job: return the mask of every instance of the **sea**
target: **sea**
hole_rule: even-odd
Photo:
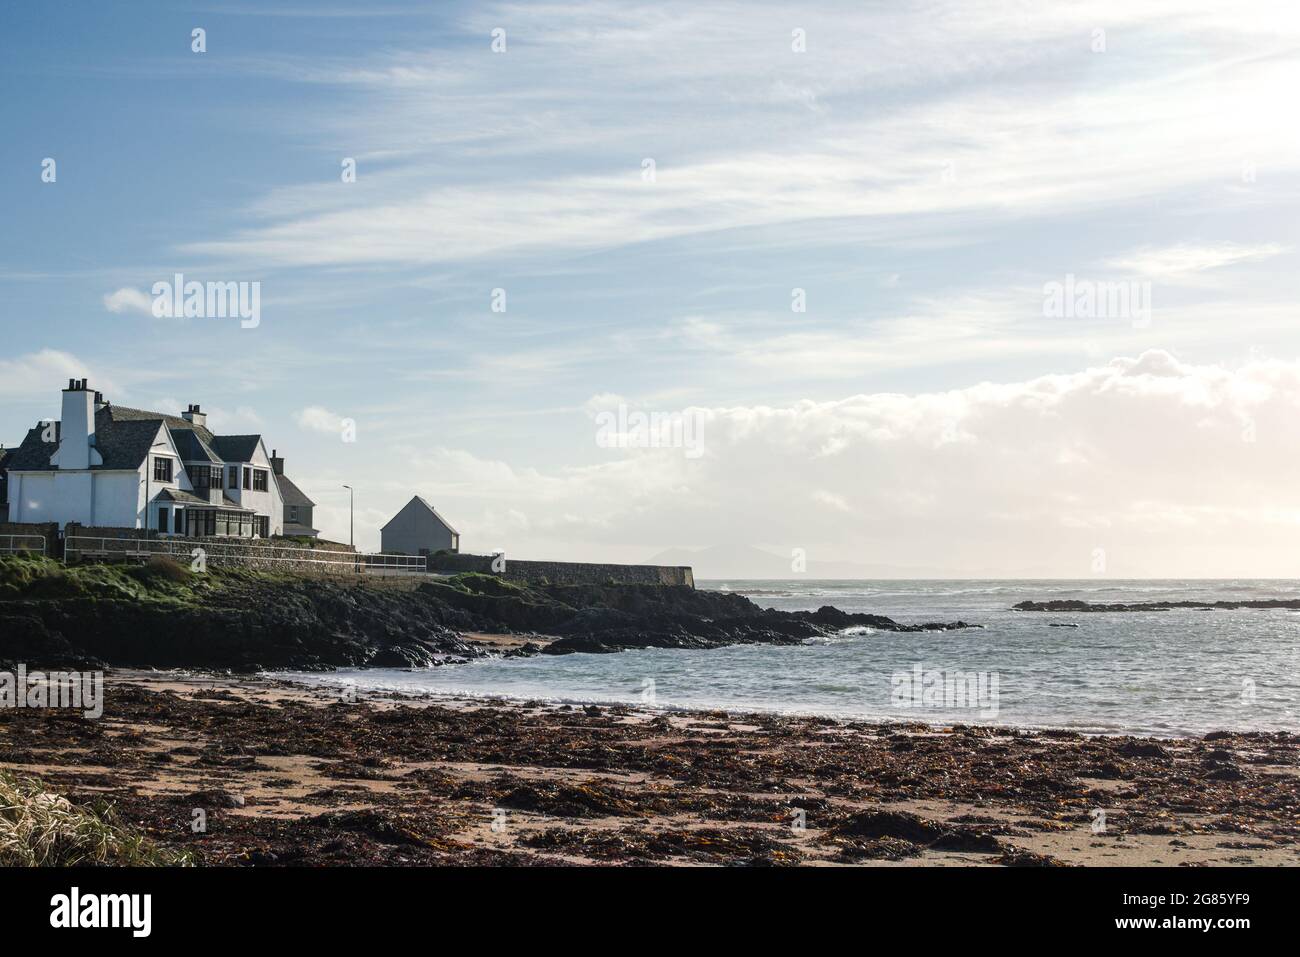
[[[1088,733],[1184,737],[1215,730],[1300,731],[1300,612],[1285,610],[1182,610],[1111,613],[1016,612],[1011,606],[1024,600],[1070,599],[1124,603],[1190,600],[1300,598],[1300,580],[1080,581],[853,581],[849,580],[700,581],[696,587],[743,593],[761,606],[785,610],[814,610],[823,605],[888,616],[902,623],[964,620],[984,628],[902,634],[859,627],[797,646],[744,645],[708,650],[641,649],[615,653],[490,659],[420,670],[366,669],[288,676],[309,684],[419,695],[493,697],[575,704],[623,704],[666,709],[768,712],[873,721],[1070,729]]]

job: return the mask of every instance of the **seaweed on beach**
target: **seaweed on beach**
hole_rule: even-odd
[[[109,678],[103,720],[34,709],[0,711],[0,756],[14,767],[40,766],[46,787],[69,796],[93,790],[152,841],[207,864],[507,864],[613,862],[737,864],[803,862],[928,861],[941,854],[1012,865],[1031,862],[1012,842],[1053,858],[1103,853],[1121,841],[1178,853],[1183,860],[1225,862],[1224,854],[1297,862],[1300,738],[1286,734],[1216,734],[1197,739],[1100,738],[960,726],[940,731],[913,724],[869,725],[766,715],[674,714],[621,709],[542,708],[492,702],[389,704],[341,703],[272,681],[202,679],[191,684],[197,692],[217,686],[232,693],[193,695],[150,687],[162,678]],[[198,806],[208,811],[208,831],[191,831],[191,811]],[[1216,850],[1212,838],[1267,847]],[[1091,831],[1097,809],[1106,810],[1105,833]],[[498,811],[504,812],[505,828],[493,830]],[[1212,774],[1230,766],[1242,776]]]

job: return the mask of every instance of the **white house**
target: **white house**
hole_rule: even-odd
[[[90,390],[84,380],[71,380],[63,392],[61,420],[39,423],[3,461],[8,477],[8,521],[18,523],[57,522],[61,527],[72,521],[85,526],[144,528],[162,533],[195,536],[267,537],[282,534],[284,523],[283,498],[261,435],[216,436],[206,428],[206,415],[194,404],[179,416],[115,406]]]
[[[459,552],[459,533],[439,515],[437,511],[420,496],[416,496],[381,529],[381,551],[385,553],[414,555],[431,554],[444,550],[454,552]]]

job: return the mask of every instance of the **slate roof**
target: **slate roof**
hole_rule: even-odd
[[[207,462],[217,466],[223,464],[222,459],[215,454],[208,444],[200,436],[194,428],[188,427],[183,429],[172,427],[170,430],[180,456],[183,462]]]
[[[96,430],[106,418],[114,422],[151,420],[164,422],[171,430],[182,429],[194,431],[206,443],[211,443],[214,437],[212,432],[203,426],[195,425],[181,417],[162,413],[109,404],[96,412]]]
[[[276,480],[280,488],[284,505],[287,510],[290,506],[313,507],[316,503],[304,494],[292,481],[282,474],[276,474]]]
[[[183,504],[202,505],[211,506],[212,504],[207,500],[184,490],[165,488],[156,495],[157,501],[171,501]]]
[[[212,449],[226,462],[250,462],[261,440],[261,435],[234,435],[232,436],[215,436],[208,442]]]
[[[254,512],[255,510],[237,504],[227,496],[223,495],[222,503],[218,506],[204,498],[179,489],[165,488],[157,494],[158,501],[173,501],[180,504],[205,506],[210,508],[215,506],[227,510],[234,510],[242,512]]]
[[[454,535],[459,535],[459,532],[453,527],[439,514],[435,508],[426,501],[420,495],[415,495],[411,502],[417,502],[423,506],[430,512]],[[409,501],[405,507],[401,510],[381,528],[381,531],[391,525],[397,518],[411,503]]]
[[[94,468],[132,470],[138,468],[151,448],[159,429],[159,420],[137,420],[117,421],[96,415],[96,448],[104,462]],[[44,442],[42,438],[44,427],[39,424],[29,431],[23,442],[6,465],[7,471],[46,471],[51,469],[50,459],[57,449],[57,444]],[[56,428],[56,438],[61,432]]]
[[[96,447],[103,459],[103,465],[94,468],[132,470],[138,468],[151,448],[160,424],[165,424],[173,436],[183,461],[207,461],[213,464],[250,461],[261,439],[260,435],[216,436],[204,426],[197,425],[177,416],[109,404],[95,411]],[[6,458],[5,468],[10,471],[45,471],[51,469],[50,460],[58,445],[44,442],[41,437],[44,427],[39,424],[30,430],[19,447]],[[55,422],[55,439],[61,436],[60,423]]]

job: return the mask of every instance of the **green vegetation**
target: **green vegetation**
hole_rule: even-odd
[[[523,597],[530,590],[520,583],[509,581],[493,575],[475,572],[467,572],[454,575],[439,581],[438,583],[466,593],[499,596]]]
[[[112,866],[191,866],[194,862],[190,854],[159,849],[138,832],[113,822],[111,806],[99,802],[92,806],[79,806],[48,790],[36,779],[0,771],[0,867],[71,866],[103,865]]]
[[[33,599],[41,600],[94,599],[123,599],[193,604],[205,590],[212,588],[212,582],[192,573],[187,567],[166,556],[156,556],[145,565],[123,564],[89,564],[68,566],[59,561],[44,557],[4,556],[0,559],[0,600]]]

